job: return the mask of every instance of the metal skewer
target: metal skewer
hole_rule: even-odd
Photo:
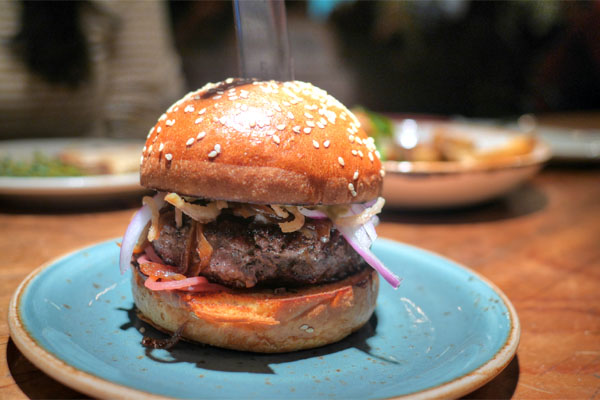
[[[234,8],[235,22],[238,44],[240,77],[249,78],[270,79],[282,81],[294,80],[292,60],[291,61],[285,9],[285,4],[283,0],[234,0]]]

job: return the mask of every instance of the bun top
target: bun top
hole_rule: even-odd
[[[371,200],[380,195],[384,173],[373,141],[361,127],[357,118],[342,104],[324,91],[308,83],[297,81],[286,82],[228,79],[222,83],[210,84],[188,94],[171,106],[150,131],[141,157],[141,184],[147,187],[195,197],[252,203],[302,205],[358,203]]]

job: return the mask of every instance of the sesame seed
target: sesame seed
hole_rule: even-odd
[[[236,96],[230,96],[229,95],[228,100],[233,101],[237,100],[239,98]]]
[[[216,95],[218,96],[214,96],[213,99],[216,100],[220,99],[222,96],[220,95]]]
[[[319,148],[319,144],[318,141],[314,140],[313,141],[313,146],[317,149]]]
[[[148,136],[147,134],[147,139],[149,139],[152,134],[154,130],[154,125],[149,131]]]
[[[197,124],[201,123],[204,119],[203,117],[200,117],[196,119],[194,123]]]
[[[354,142],[355,137],[353,136],[355,135],[349,135],[348,137],[350,142],[352,142],[350,143]]]
[[[306,112],[305,111],[304,116],[307,118],[312,119],[313,117],[310,113]]]
[[[202,131],[201,133],[200,131],[196,137],[197,140],[200,140],[206,136],[206,132]]]
[[[347,127],[347,131],[351,134],[355,133],[354,132],[354,130],[349,127],[348,129]]]
[[[194,107],[191,105],[187,105],[184,110],[185,114],[186,113],[195,111]]]
[[[323,143],[323,146],[326,148],[328,148],[330,144],[330,141],[329,140],[325,140]]]
[[[249,94],[249,92],[245,90],[241,90],[240,93],[240,97],[243,98],[248,98]]]
[[[261,120],[262,121],[258,121],[258,125],[261,129],[262,128],[265,126],[265,122]]]
[[[354,185],[352,184],[354,183],[350,183],[348,184],[348,188],[350,191],[354,191],[355,189]]]
[[[307,134],[308,134],[310,133],[312,129],[309,127],[305,127],[303,131]]]
[[[358,154],[356,150],[354,149],[351,150],[352,155],[356,156]]]
[[[290,103],[286,101],[283,101],[282,104],[287,107],[291,106],[290,105]]]
[[[305,331],[308,333],[312,333],[314,332],[314,328],[310,327],[308,327]]]
[[[282,111],[280,106],[279,105],[275,103],[274,106],[275,109],[279,112],[281,112]]]
[[[158,151],[161,152],[164,148],[164,143],[160,143]]]
[[[312,121],[306,121],[307,126],[312,127],[310,128],[315,127],[315,123]]]
[[[198,113],[200,115],[204,114],[206,112],[206,108],[201,109]]]
[[[211,158],[215,158],[218,154],[215,150],[211,150],[213,151],[209,152],[208,157]]]
[[[375,154],[378,159],[382,158],[381,157],[381,155],[379,151],[377,150],[375,150]]]
[[[285,129],[285,125],[283,124],[279,124],[275,127],[279,130],[280,130],[280,131]]]
[[[171,153],[167,153],[166,155],[165,153],[165,159],[169,161],[171,161],[173,157]]]
[[[217,153],[220,153],[221,151],[221,145],[219,144],[215,144],[214,149]]]
[[[338,157],[338,161],[339,163],[342,167],[345,166],[345,163],[343,158],[342,157]]]
[[[345,121],[346,119],[346,114],[347,113],[343,112],[340,114],[340,118]]]
[[[353,176],[354,181],[355,180],[358,179],[359,174],[358,170],[356,170]]]
[[[250,121],[249,124],[250,128],[254,128],[256,126],[256,122],[254,121]]]
[[[161,121],[166,119],[167,117],[167,116],[164,112],[159,118],[158,120]]]
[[[357,192],[355,191],[351,191],[351,195],[354,197],[358,196],[357,195]]]
[[[193,143],[195,139],[192,137],[193,138],[189,138],[186,142],[186,145],[189,146],[192,144],[193,144]]]
[[[294,114],[292,112],[288,111],[287,115],[289,119],[294,119]]]
[[[143,154],[140,158],[140,166],[143,162],[144,158]]]
[[[299,126],[295,126],[291,129],[296,133],[300,133],[301,129],[301,127]]]
[[[362,145],[362,141],[360,137],[358,136],[355,137],[355,142],[361,145]]]
[[[225,124],[227,121],[225,117],[224,116],[220,118],[219,117],[219,122],[224,125],[225,125]]]
[[[364,156],[361,150],[357,150],[359,151],[357,152],[360,158],[364,158],[362,157]]]
[[[227,84],[233,83],[234,79],[230,77],[231,78],[227,78],[225,81],[225,83],[229,83]]]
[[[148,153],[151,153],[152,151],[153,145],[150,145],[149,150],[148,148]]]
[[[157,133],[160,133],[162,129],[160,126],[158,127],[157,128]]]
[[[324,126],[321,122],[317,122],[317,124],[316,124],[319,128],[323,129],[324,127]]]
[[[280,139],[278,135],[273,135],[273,140],[276,144],[280,144]]]
[[[371,162],[374,162],[374,159],[373,154],[374,153],[370,152],[369,151],[368,156]]]
[[[324,125],[327,125],[327,120],[325,118],[321,117],[319,120],[320,123]]]
[[[382,169],[380,169],[380,174],[382,178],[385,177],[385,171],[382,167]]]
[[[146,146],[144,146],[142,150],[142,152],[145,152],[146,150]]]

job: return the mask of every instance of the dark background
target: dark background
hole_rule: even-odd
[[[481,1],[454,0],[450,1],[287,1],[288,26],[296,79],[309,81],[326,90],[349,106],[361,104],[374,110],[388,112],[457,115],[472,117],[508,117],[529,113],[600,109],[600,1],[563,2],[554,0],[485,2]],[[238,68],[232,5],[230,1],[183,2],[169,1],[177,47],[182,57],[189,89],[198,88],[208,81],[218,81],[238,74]],[[322,11],[332,5],[336,5],[330,12]]]

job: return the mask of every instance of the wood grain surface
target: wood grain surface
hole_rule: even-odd
[[[449,211],[413,212],[388,209],[383,213],[378,231],[380,236],[412,244],[444,255],[475,270],[491,280],[502,289],[515,305],[522,324],[522,334],[517,356],[501,374],[467,398],[554,398],[600,399],[600,166],[571,167],[562,166],[546,168],[529,183],[501,199],[475,207]],[[0,321],[0,398],[14,399],[33,398],[76,398],[87,397],[52,380],[24,358],[10,339],[6,318],[10,297],[23,278],[37,266],[64,253],[91,243],[122,235],[134,210],[135,202],[116,207],[104,205],[102,210],[33,211],[0,202],[0,305],[3,317]]]

